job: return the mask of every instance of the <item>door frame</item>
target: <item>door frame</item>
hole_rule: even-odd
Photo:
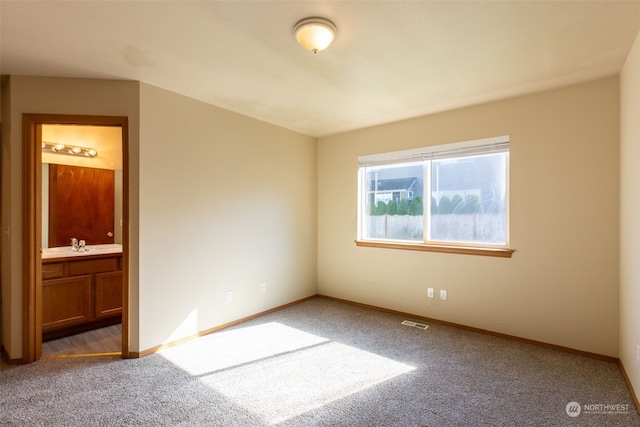
[[[42,180],[41,129],[43,124],[112,126],[122,128],[122,164],[123,168],[122,189],[123,228],[122,235],[123,252],[122,257],[123,282],[122,333],[122,358],[129,358],[129,316],[130,312],[129,271],[129,139],[128,116],[69,115],[57,114],[32,114],[24,113],[22,123],[23,167],[23,189],[22,193],[23,215],[22,263],[23,267],[23,312],[22,359],[25,364],[40,359],[42,352],[42,203]]]

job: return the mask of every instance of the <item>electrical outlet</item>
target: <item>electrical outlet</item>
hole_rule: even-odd
[[[443,300],[447,300],[447,290],[440,290],[440,299]]]
[[[431,288],[431,287],[427,289],[427,297],[430,298],[434,298],[434,288]]]
[[[262,283],[260,286],[260,289],[262,293],[265,293],[267,289],[267,287],[266,283]]]
[[[226,293],[226,300],[227,302],[231,302],[233,298],[232,292],[231,290],[227,290]]]

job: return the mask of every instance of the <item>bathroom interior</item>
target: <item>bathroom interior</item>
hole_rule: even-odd
[[[60,356],[65,354],[118,352],[120,348],[122,305],[122,235],[123,216],[122,195],[123,191],[122,131],[121,127],[59,124],[43,124],[41,133],[42,157],[41,209],[42,218],[42,356]]]

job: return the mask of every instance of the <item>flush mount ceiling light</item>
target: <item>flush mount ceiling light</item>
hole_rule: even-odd
[[[307,50],[315,54],[320,51],[328,47],[334,39],[337,29],[334,23],[326,18],[316,17],[308,17],[297,22],[294,26],[294,33],[297,40],[300,45]]]
[[[96,149],[83,147],[67,145],[59,143],[43,142],[42,145],[42,151],[44,152],[56,154],[61,154],[77,156],[88,157],[92,158],[98,155]]]

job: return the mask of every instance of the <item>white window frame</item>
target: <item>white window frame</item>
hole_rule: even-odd
[[[509,234],[509,162],[510,140],[509,135],[433,146],[415,149],[368,155],[358,157],[358,181],[357,232],[356,244],[360,246],[458,253],[510,257],[514,250],[510,249]],[[505,191],[505,244],[499,244],[428,241],[427,237],[429,228],[429,218],[431,207],[431,160],[439,160],[447,158],[458,158],[474,155],[488,154],[502,152],[507,152]],[[423,241],[403,241],[388,239],[373,239],[364,237],[364,220],[367,192],[365,188],[366,182],[366,167],[387,165],[401,165],[418,161],[425,162],[423,186],[423,214],[424,224]]]

